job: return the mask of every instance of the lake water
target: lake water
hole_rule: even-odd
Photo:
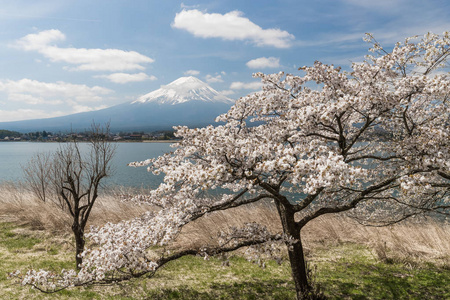
[[[148,172],[145,167],[136,168],[127,166],[128,163],[135,161],[141,161],[150,158],[156,157],[172,150],[169,143],[117,143],[117,148],[116,153],[113,159],[114,174],[105,180],[106,185],[133,187],[156,188],[162,181],[162,175],[156,176]],[[0,142],[0,183],[5,181],[14,182],[24,181],[24,177],[23,168],[35,153],[40,152],[52,152],[58,149],[60,145],[56,143],[20,142]]]

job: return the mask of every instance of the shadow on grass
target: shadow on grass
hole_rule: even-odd
[[[295,289],[292,283],[282,280],[262,281],[256,280],[249,282],[242,282],[230,284],[220,284],[214,283],[209,286],[209,290],[200,292],[195,289],[195,287],[185,286],[181,286],[174,288],[161,289],[149,291],[147,299],[158,299],[162,300],[171,299],[181,299],[185,300],[196,299],[231,299],[235,300],[240,299],[252,300],[263,299],[277,299],[281,300],[288,299],[295,299]]]
[[[447,286],[450,279],[450,271],[439,269],[434,267],[408,270],[404,265],[398,264],[387,264],[381,263],[375,264],[353,263],[337,263],[333,271],[329,270],[322,270],[322,277],[320,280],[321,285],[325,288],[325,292],[330,299],[355,299],[359,300],[364,299],[450,299],[450,291]],[[328,274],[324,275],[325,272],[333,272],[333,275]]]

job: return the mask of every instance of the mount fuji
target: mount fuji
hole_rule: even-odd
[[[191,127],[199,127],[214,123],[214,119],[220,114],[227,112],[234,103],[231,99],[221,94],[202,81],[192,76],[190,77],[182,77],[159,89],[141,96],[134,101],[99,110],[74,114],[60,117],[9,122],[0,122],[0,128],[22,132],[42,131],[43,130],[52,131],[83,130],[88,129],[93,121],[98,124],[110,123],[111,131],[151,131],[171,129],[174,125],[185,125]]]
[[[177,105],[191,101],[201,101],[207,103],[224,103],[230,105],[234,101],[222,95],[205,83],[195,77],[191,76],[189,77],[182,77],[174,81],[167,85],[163,86],[159,89],[142,96],[132,102],[132,104],[141,103],[146,103],[155,102],[161,104]]]

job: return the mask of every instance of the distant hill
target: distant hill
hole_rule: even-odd
[[[0,139],[4,139],[6,137],[20,137],[21,135],[21,133],[14,131],[4,130],[0,130]]]
[[[79,113],[60,117],[9,122],[0,122],[0,128],[22,132],[43,131],[66,131],[70,130],[81,131],[88,129],[93,121],[100,124],[110,122],[111,130],[116,131],[124,130],[131,131],[144,130],[151,131],[171,129],[174,125],[186,125],[190,127],[197,127],[213,124],[216,116],[226,112],[233,105],[234,101],[222,95],[201,80],[192,77],[182,77],[159,89],[144,95],[134,101],[117,105],[101,110]]]

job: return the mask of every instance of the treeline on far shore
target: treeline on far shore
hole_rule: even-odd
[[[76,140],[81,141],[89,140],[91,133],[89,132],[58,132],[40,131],[25,133],[21,133],[16,131],[4,130],[0,130],[0,142],[23,141],[53,142],[63,142]],[[136,132],[123,132],[123,131],[105,134],[106,138],[111,141],[131,141],[166,140],[175,140],[174,131],[165,130],[167,131],[142,132],[144,131]]]

